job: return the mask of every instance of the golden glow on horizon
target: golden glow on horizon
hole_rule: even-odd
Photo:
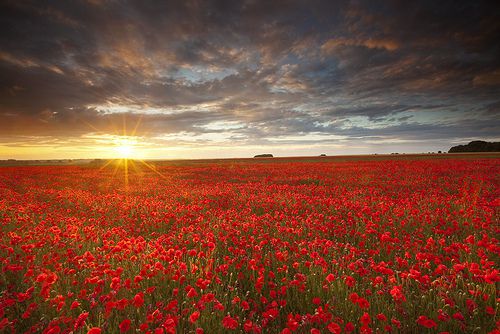
[[[131,158],[134,152],[134,148],[131,146],[126,145],[123,145],[116,147],[116,151],[117,151],[121,158]]]
[[[115,146],[113,148],[115,154],[116,154],[118,158],[125,159],[133,158],[138,154],[136,144],[136,142],[134,142],[129,139],[118,139],[114,142]]]
[[[117,171],[121,169],[123,172],[123,177],[126,193],[129,189],[129,175],[132,170],[136,174],[140,172],[137,162],[144,166],[148,169],[159,175],[163,179],[167,179],[167,177],[158,171],[155,166],[145,161],[140,157],[138,137],[136,137],[136,133],[141,121],[140,117],[131,133],[127,133],[126,120],[124,117],[123,122],[123,127],[121,130],[121,136],[115,136],[107,143],[102,144],[112,144],[113,153],[117,155],[119,160],[116,161],[110,160],[100,168],[101,170],[114,163],[115,167],[114,166],[113,176],[117,174]]]
[[[127,123],[124,115],[122,127],[118,132],[122,135],[114,136],[111,141],[113,145],[113,155],[117,155],[117,158],[124,159],[130,159],[139,158],[140,152],[138,152],[138,143],[136,135],[137,129],[141,123],[142,117],[138,119],[132,131],[127,131]]]

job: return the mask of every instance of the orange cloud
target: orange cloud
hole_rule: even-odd
[[[363,46],[370,49],[384,49],[388,51],[393,51],[397,50],[400,46],[398,42],[394,40],[390,39],[379,39],[375,38],[363,39],[336,38],[327,40],[321,47],[322,51],[326,53],[330,53],[334,51],[337,47],[344,46]]]
[[[473,85],[476,86],[491,86],[500,85],[500,70],[494,70],[496,71],[480,74],[475,76],[473,80]]]
[[[0,51],[0,61],[3,61],[19,67],[27,68],[32,67],[40,67],[58,74],[63,74],[63,71],[58,67],[54,65],[41,63],[36,61],[32,59],[16,56],[2,51]]]

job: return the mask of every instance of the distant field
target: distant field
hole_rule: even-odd
[[[370,333],[390,331],[394,333],[488,333],[499,329],[500,279],[499,209],[500,201],[500,154],[473,154],[389,155],[160,161],[102,161],[72,165],[3,166],[0,170],[0,332],[63,333],[133,333]]]
[[[489,158],[500,158],[500,152],[479,152],[477,153],[453,153],[405,154],[380,154],[358,155],[347,155],[317,156],[299,156],[264,158],[254,158],[250,157],[244,158],[197,159],[167,159],[163,160],[159,159],[144,160],[151,164],[178,164],[221,163],[246,163],[255,162],[259,163],[266,162],[318,162],[341,161],[370,160],[394,160],[437,159],[466,159]],[[0,160],[0,166],[36,166],[79,165],[87,165],[89,164],[93,166],[106,164],[109,160],[107,159],[65,159],[43,160],[19,160],[12,159],[8,160]]]
[[[500,152],[494,152],[480,153],[470,153],[418,154],[381,154],[359,155],[355,155],[315,156],[284,157],[262,158],[238,158],[216,159],[203,159],[181,160],[151,160],[152,163],[175,164],[194,163],[239,163],[267,163],[290,162],[330,162],[353,161],[365,161],[388,160],[409,160],[432,159],[487,159],[489,158],[500,159]]]

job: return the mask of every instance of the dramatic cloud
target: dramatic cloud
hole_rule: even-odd
[[[497,39],[500,34],[500,7],[493,2],[481,1],[202,1],[80,1],[3,1],[0,5],[0,157],[29,157],[28,149],[42,146],[66,157],[75,156],[92,156],[92,150],[123,135],[133,136],[146,157],[238,156],[272,150],[278,154],[357,153],[444,150],[456,143],[476,139],[498,140],[500,136],[499,108],[500,100],[500,49]]]

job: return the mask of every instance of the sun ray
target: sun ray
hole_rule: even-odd
[[[157,170],[157,168],[153,165],[148,164],[146,161],[139,159],[139,161],[152,171],[158,175],[162,178],[166,180],[169,180],[169,178],[168,178]]]
[[[111,164],[113,160],[109,159],[106,163],[99,168],[100,171],[104,169]]]
[[[123,114],[121,118],[121,128],[112,123],[114,129],[113,134],[100,130],[88,122],[82,119],[82,122],[97,132],[102,134],[111,136],[109,145],[110,153],[116,158],[111,158],[98,168],[102,171],[112,166],[110,182],[120,174],[124,177],[122,178],[125,191],[127,194],[130,189],[130,182],[131,172],[136,176],[144,176],[143,169],[138,167],[137,162],[144,166],[164,180],[170,180],[170,178],[159,171],[156,166],[136,157],[138,150],[137,132],[143,120],[143,115],[139,116],[134,125],[132,131],[128,131],[127,122],[127,115]]]
[[[123,159],[124,167],[124,172],[125,186],[125,190],[127,194],[129,191],[129,176],[128,163],[129,159],[125,158],[127,159]]]
[[[138,119],[133,130],[132,131],[130,135],[134,137],[136,136],[137,130],[140,125],[142,122],[143,114],[141,114]]]

